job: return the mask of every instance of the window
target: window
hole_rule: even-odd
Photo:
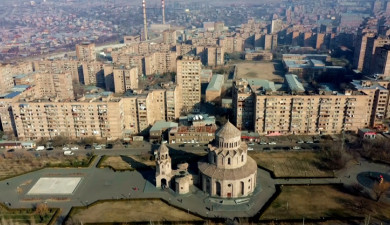
[[[231,159],[229,157],[228,159],[228,165],[232,164],[231,163]]]

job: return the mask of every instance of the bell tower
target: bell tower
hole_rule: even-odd
[[[169,187],[169,184],[172,177],[172,174],[171,159],[169,155],[169,150],[165,144],[163,142],[159,148],[157,153],[156,160],[156,175],[155,173],[156,179],[156,187]]]

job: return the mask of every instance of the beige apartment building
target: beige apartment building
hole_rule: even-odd
[[[225,37],[220,38],[218,42],[220,47],[222,47],[224,52],[229,53],[238,52],[242,52],[244,49],[244,41],[242,37],[235,35],[237,36]]]
[[[365,107],[370,109],[370,127],[374,127],[381,128],[384,124],[384,118],[390,118],[390,104],[389,99],[390,91],[389,93],[390,87],[390,81],[360,80],[356,80],[351,83],[355,89],[364,93],[369,96],[370,100],[368,104]]]
[[[95,45],[94,43],[84,42],[86,43],[83,43],[76,45],[76,55],[78,60],[87,61],[94,61],[96,60]]]
[[[8,64],[0,65],[0,77],[1,75],[0,84],[0,93],[2,93],[6,92],[11,89],[14,85],[14,81],[13,77],[20,74],[25,74],[33,72],[33,67],[31,62],[24,62],[26,63],[14,64]]]
[[[21,100],[12,104],[13,116],[15,124],[16,132],[19,138],[23,140],[37,140],[43,138],[52,138],[60,135],[75,139],[79,138],[90,137],[103,138],[109,140],[123,138],[124,119],[122,99],[118,98],[91,96],[87,96],[77,101],[69,101],[65,102],[55,101],[45,101],[41,100],[25,101]]]
[[[256,95],[255,110],[255,131],[261,134],[332,134],[341,133],[343,130],[356,132],[360,128],[369,126],[369,109],[365,108],[369,101],[369,96],[359,92],[348,92],[343,95],[260,95]]]
[[[59,72],[62,73],[70,73],[73,81],[75,81],[80,82],[80,78],[82,71],[81,65],[80,61],[76,60],[66,59],[68,60],[44,60],[34,61],[33,63],[34,71],[38,72],[47,73]]]
[[[166,111],[166,120],[169,121],[174,121],[180,117],[181,108],[182,104],[181,100],[182,100],[180,92],[180,88],[176,85],[172,85],[168,87],[166,87],[165,99],[166,107],[165,105]]]
[[[306,134],[330,134],[339,133],[343,131],[350,131],[357,132],[358,128],[368,127],[370,123],[371,108],[366,105],[370,105],[371,97],[360,91],[353,91],[347,90],[343,93],[336,91],[325,91],[319,90],[318,94],[299,94],[289,91],[280,89],[282,86],[269,81],[256,79],[242,79],[235,82],[233,88],[233,110],[236,124],[239,129],[244,130],[253,130],[258,133],[267,135]],[[300,86],[299,83],[289,84],[293,87]]]
[[[171,51],[167,52],[156,52],[149,54],[144,57],[144,61],[145,75],[162,74],[169,72],[172,72],[176,70],[176,59],[177,57],[176,52],[172,52]]]
[[[138,79],[139,75],[137,67],[124,66],[122,65],[123,66],[114,67],[113,71],[114,87],[115,93],[124,93],[129,90],[133,90],[138,88]]]
[[[176,43],[177,38],[176,31],[177,30],[166,30],[164,31],[163,32],[163,43],[171,45],[175,45]]]
[[[70,73],[41,73],[37,72],[29,75],[33,77],[35,87],[34,88],[35,94],[34,98],[56,98],[60,100],[72,100],[75,98],[74,96],[72,80]]]
[[[103,69],[104,64],[101,62],[94,61],[90,61],[88,62],[82,62],[83,78],[83,83],[86,85],[92,85],[100,87],[105,87],[104,68]]]
[[[188,56],[184,56],[177,60],[177,71],[176,82],[179,87],[182,98],[182,103],[183,109],[187,112],[200,112],[201,92],[201,60],[197,57]]]

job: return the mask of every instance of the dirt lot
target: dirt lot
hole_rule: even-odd
[[[280,220],[285,219],[300,219],[304,218],[309,219],[318,219],[322,217],[339,217],[362,216],[370,214],[374,218],[384,220],[390,218],[390,205],[377,202],[348,194],[340,187],[322,185],[320,186],[286,186],[282,187],[282,192],[260,218],[261,220],[272,219],[276,219]]]
[[[110,222],[125,222],[156,221],[201,221],[202,219],[172,207],[159,200],[137,200],[135,201],[102,202],[104,203],[91,206],[87,209],[81,210],[72,216],[73,220],[83,221],[83,223]]]
[[[135,156],[106,156],[103,160],[103,161],[100,165],[100,167],[109,167],[115,170],[129,170],[136,169],[134,170],[143,169],[147,169],[155,166],[155,161],[152,159],[150,154],[143,154],[145,155]]]
[[[0,155],[0,180],[10,176],[12,176],[20,174],[34,170],[42,168],[46,166],[51,166],[53,167],[58,166],[62,167],[66,166],[73,167],[82,166],[88,162],[88,156],[64,156],[62,151],[55,155],[46,156],[45,153],[39,153],[33,152],[21,151],[19,152],[9,153],[5,153],[2,155]]]
[[[274,62],[243,62],[245,63],[241,63],[237,64],[237,75],[236,79],[243,78],[255,78],[268,80],[273,81],[277,81],[281,82],[284,80],[283,76],[280,76],[284,73],[280,70],[282,66],[280,63]]]
[[[249,154],[259,165],[272,171],[274,171],[275,177],[326,177],[333,176],[333,171],[324,171],[317,168],[319,164],[318,153],[312,152],[293,152],[279,151],[277,152],[249,152]]]

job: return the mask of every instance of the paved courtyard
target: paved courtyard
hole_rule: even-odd
[[[27,194],[30,195],[40,195],[44,194],[48,195],[52,195],[56,194],[61,195],[68,195],[73,193],[80,182],[82,178],[80,177],[71,178],[63,177],[41,177],[30,190]]]
[[[292,184],[324,184],[343,183],[349,185],[357,183],[363,172],[371,171],[383,174],[387,177],[390,171],[390,166],[372,163],[362,160],[360,164],[353,165],[336,173],[336,178],[298,179],[273,179],[267,171],[258,168],[257,179],[258,183],[255,192],[249,197],[236,200],[226,200],[210,197],[196,187],[191,188],[191,194],[179,195],[169,189],[161,190],[154,187],[154,171],[135,171],[115,172],[109,169],[96,168],[97,159],[90,168],[66,168],[62,169],[48,168],[5,180],[0,182],[0,201],[9,203],[11,208],[27,207],[33,207],[36,203],[45,202],[51,207],[57,207],[62,209],[62,214],[57,223],[61,224],[63,219],[73,206],[86,206],[98,200],[109,199],[128,199],[161,198],[186,211],[193,212],[205,217],[222,217],[227,218],[255,216],[276,191],[275,185]]]

